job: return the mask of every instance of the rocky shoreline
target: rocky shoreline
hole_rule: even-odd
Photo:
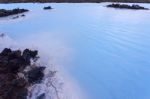
[[[22,13],[27,12],[30,10],[17,8],[16,9],[8,10],[4,9],[0,9],[0,17],[4,17],[8,16]]]
[[[33,50],[25,49],[24,51],[18,50],[12,50],[8,48],[5,48],[0,54],[0,81],[1,79],[0,86],[0,99],[27,99],[28,93],[28,88],[34,84],[41,83],[44,76],[44,74],[45,66],[38,66],[34,64],[38,59],[40,57],[36,56],[38,55],[38,51],[37,50],[31,51]],[[44,93],[40,96],[39,97],[39,99],[45,99],[40,97],[44,97]]]
[[[127,9],[140,10],[148,10],[150,9],[137,5],[133,4],[133,5],[122,4],[116,3],[117,4],[114,3],[112,4],[107,5],[107,7],[112,8]]]

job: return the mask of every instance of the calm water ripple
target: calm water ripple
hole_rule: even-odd
[[[0,31],[7,33],[18,42],[25,44],[29,42],[32,44],[32,39],[36,39],[41,41],[34,46],[41,44],[45,45],[45,49],[49,50],[50,46],[50,42],[52,42],[50,37],[55,38],[61,42],[65,42],[66,45],[73,50],[74,54],[68,58],[72,60],[67,63],[62,62],[61,64],[79,84],[79,85],[87,95],[90,99],[150,99],[150,34],[150,11],[144,11],[140,10],[136,11],[128,10],[113,9],[107,8],[104,6],[109,3],[92,4],[88,3],[78,4],[58,4],[54,3],[50,4],[30,4],[1,4],[0,8],[5,8],[9,9],[11,8],[18,7],[27,8],[32,10],[31,12],[27,13],[25,18],[15,20],[11,20],[8,18],[0,19]],[[54,9],[50,11],[43,11],[42,7],[46,5],[51,5]],[[139,4],[141,5],[150,8],[150,4]],[[49,39],[41,38],[45,37]],[[67,58],[62,58],[67,60]]]

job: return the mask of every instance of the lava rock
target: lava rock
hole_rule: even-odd
[[[134,4],[130,6],[131,5],[121,4],[113,4],[115,3],[107,5],[107,7],[117,8],[124,9],[128,9],[141,10],[147,10],[149,9],[138,5],[136,5]]]
[[[27,88],[24,88],[20,90],[19,91],[17,95],[17,98],[15,99],[27,99],[28,92]]]
[[[30,63],[31,59],[33,59],[37,57],[38,51],[36,50],[34,51],[27,49],[24,50],[23,53],[19,50],[16,50],[14,51],[8,48],[5,48],[0,54],[0,99],[27,99],[28,92],[27,88],[32,84],[41,82],[42,78],[43,80],[44,75],[43,70],[44,72],[45,67],[34,67],[32,70]],[[27,72],[24,71],[25,67],[28,67],[26,66],[30,66],[31,70]],[[19,73],[20,73],[24,74],[21,78],[19,75]],[[26,73],[27,75],[27,79],[25,75]],[[42,95],[41,95],[40,97],[45,97]],[[41,99],[43,98],[39,98]]]
[[[22,56],[26,64],[26,65],[30,65],[30,59],[36,58],[36,57],[38,53],[38,51],[37,50],[33,51],[29,50],[30,49],[26,49],[23,51],[23,55]]]
[[[45,10],[53,9],[52,8],[51,6],[47,6],[47,7],[42,8]]]
[[[17,14],[22,13],[29,11],[30,10],[25,9],[21,9],[18,8],[10,10],[0,9],[0,17],[3,17]],[[15,16],[15,18],[16,18],[16,17]]]
[[[46,67],[36,67],[27,72],[27,74],[28,82],[32,84],[35,83],[41,83],[42,80],[44,76],[43,70],[44,72],[45,68]]]
[[[0,54],[0,55],[5,56],[7,56],[12,52],[11,49],[7,48],[5,48]]]
[[[17,51],[12,51],[9,55],[9,59],[17,59],[15,58],[19,59],[21,56],[21,51],[19,50],[15,50]]]

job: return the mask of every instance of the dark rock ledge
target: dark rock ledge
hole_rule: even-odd
[[[137,5],[134,4],[130,6],[131,5],[123,4],[113,4],[115,3],[107,5],[107,7],[116,8],[124,9],[128,9],[141,10],[148,10],[150,9]]]
[[[22,13],[30,11],[26,9],[21,9],[17,8],[15,9],[10,10],[0,9],[0,17],[3,17],[13,15]]]
[[[24,51],[18,50],[12,50],[8,48],[5,48],[0,54],[0,99],[27,99],[28,93],[28,87],[36,83],[40,83],[42,80],[44,76],[44,72],[43,74],[45,68],[46,67],[42,66],[31,65],[31,58],[35,63],[38,58],[37,56],[38,52],[37,50],[31,51],[33,50],[25,49]],[[39,97],[44,97],[44,94],[41,96]]]

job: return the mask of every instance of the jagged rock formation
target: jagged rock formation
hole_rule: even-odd
[[[38,57],[37,58],[38,51],[32,51],[28,49],[25,49],[23,52],[19,50],[12,51],[11,49],[7,48],[5,48],[0,54],[0,99],[27,99],[28,91],[28,87],[36,83],[40,83],[42,80],[44,76],[43,70],[44,72],[45,67],[41,66],[32,66],[31,63],[31,59],[35,61],[36,61]],[[44,95],[40,96],[38,97],[44,97]],[[41,99],[43,98],[38,98]],[[29,69],[26,69],[27,68]]]

